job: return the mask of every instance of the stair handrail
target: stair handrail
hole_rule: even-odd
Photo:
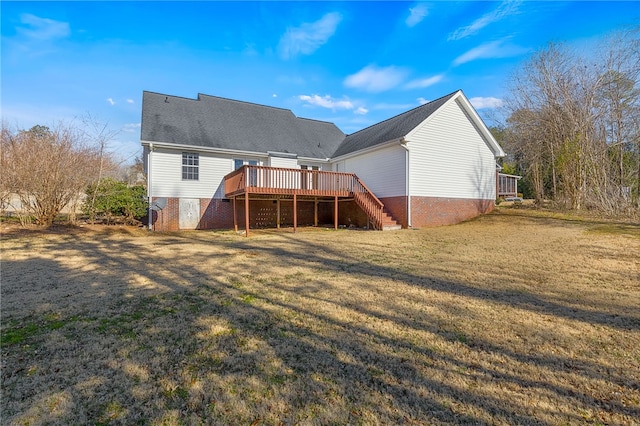
[[[353,189],[354,195],[354,199],[356,202],[374,222],[374,228],[380,230],[382,229],[382,220],[384,205],[364,183],[353,173],[354,181]],[[361,198],[365,196],[365,199]]]

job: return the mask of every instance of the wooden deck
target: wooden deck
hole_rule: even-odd
[[[249,231],[249,200],[251,196],[280,195],[292,196],[294,204],[294,231],[297,225],[296,210],[297,196],[312,197],[333,198],[335,202],[334,223],[337,228],[338,204],[338,198],[352,198],[356,203],[367,215],[374,229],[384,229],[393,225],[398,225],[396,221],[384,211],[384,205],[366,186],[355,174],[312,170],[281,168],[246,165],[224,176],[225,197],[234,200],[234,222],[237,229],[236,214],[236,198],[240,197],[244,198],[245,218],[245,225],[247,236]]]

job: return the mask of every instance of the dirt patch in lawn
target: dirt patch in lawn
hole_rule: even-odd
[[[566,219],[518,211],[503,210],[457,226],[387,232],[310,229],[293,232],[256,231],[250,239],[227,232],[200,231],[153,235],[139,229],[91,227],[62,231],[3,232],[1,283],[2,337],[2,395],[0,416],[5,424],[521,424],[637,424],[640,414],[640,230],[639,224]]]

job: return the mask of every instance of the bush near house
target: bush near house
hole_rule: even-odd
[[[123,217],[126,223],[135,223],[140,217],[145,216],[147,205],[144,186],[139,185],[131,186],[127,185],[127,183],[110,178],[106,178],[95,184],[89,185],[85,191],[86,197],[83,209],[84,213],[88,215],[93,222],[97,216],[102,216],[106,220],[107,224],[111,223],[115,217]]]

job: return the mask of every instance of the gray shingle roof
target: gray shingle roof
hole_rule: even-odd
[[[347,136],[332,123],[301,118],[297,117],[289,110],[200,94],[196,100],[144,91],[143,96],[141,139],[147,141],[265,153],[269,152],[290,153],[303,157],[320,158],[336,157],[378,145],[405,136],[458,92],[452,93]]]
[[[459,91],[452,93],[381,122],[366,128],[347,136],[331,157],[337,157],[357,151],[375,146],[379,144],[394,140],[405,136],[438,109]]]
[[[345,137],[344,133],[337,128],[335,124],[296,117],[290,110],[283,109],[199,94],[197,100],[144,91],[143,96],[141,135],[142,141],[148,141],[256,152],[272,152],[293,153],[303,157],[320,158],[329,158]]]

